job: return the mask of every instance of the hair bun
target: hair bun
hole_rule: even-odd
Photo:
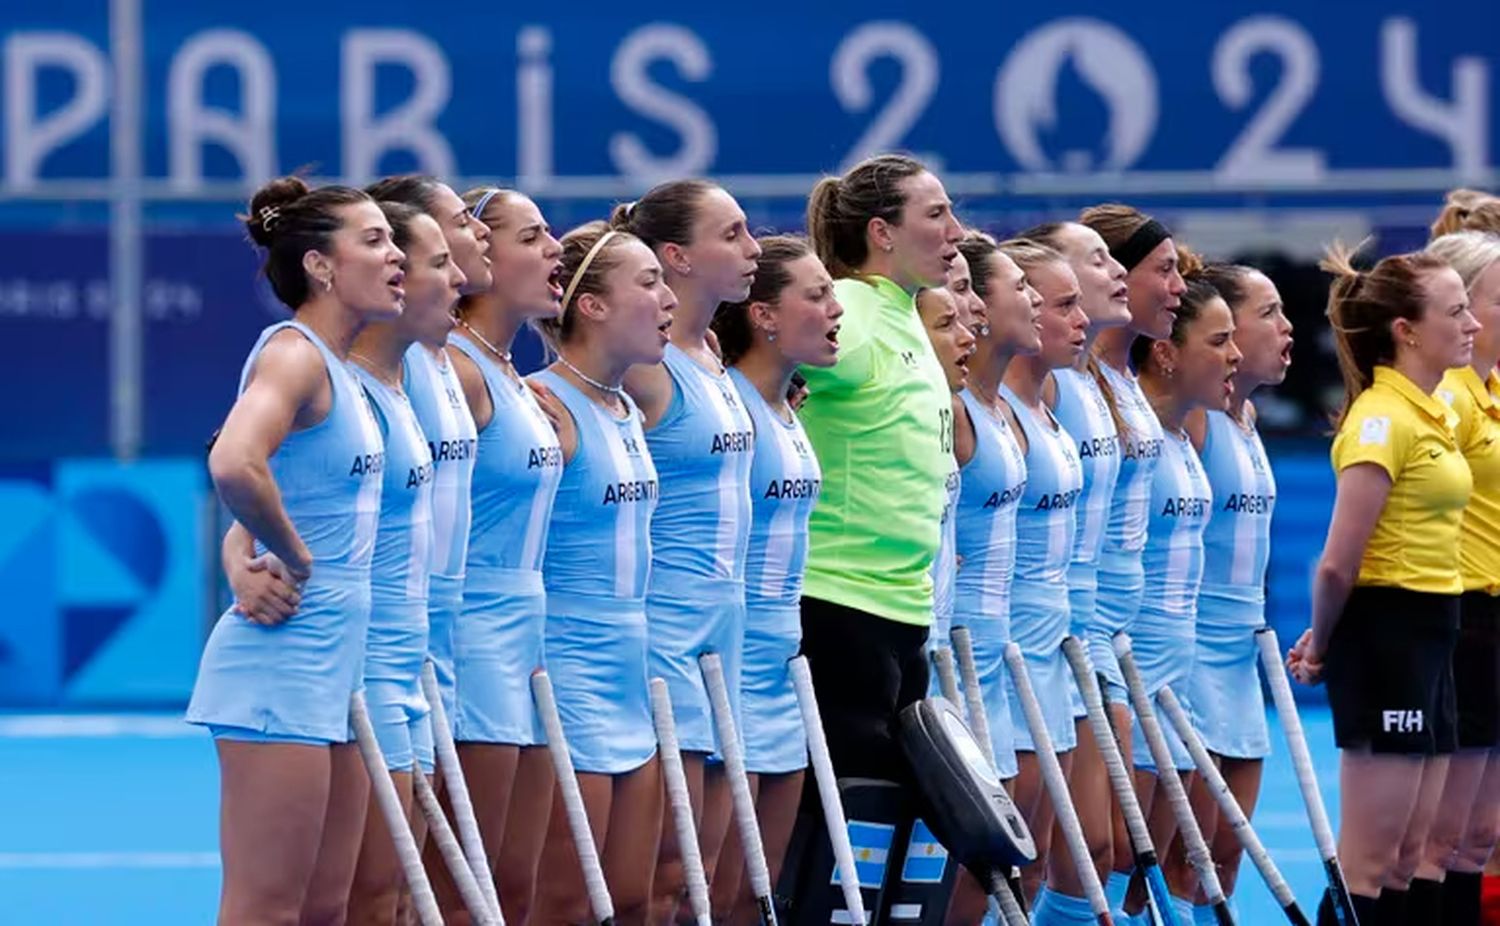
[[[287,176],[268,181],[252,197],[249,204],[249,213],[242,218],[252,239],[260,246],[269,248],[274,237],[274,230],[283,209],[293,204],[312,191],[301,177]]]

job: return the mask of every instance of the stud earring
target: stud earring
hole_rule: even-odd
[[[890,254],[893,250],[893,245],[889,244],[885,244],[883,247],[883,251]]]
[[[323,287],[326,292],[331,292],[333,288],[333,280],[331,276],[322,280]]]
[[[774,343],[777,339],[777,335],[774,331],[767,334],[767,338],[768,342]]]

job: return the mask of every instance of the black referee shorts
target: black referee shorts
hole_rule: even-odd
[[[1453,661],[1458,717],[1458,745],[1460,749],[1489,749],[1500,747],[1500,597],[1480,591],[1471,591],[1461,596],[1458,642]]]
[[[1381,586],[1358,586],[1351,592],[1329,644],[1324,673],[1338,747],[1386,754],[1429,755],[1452,753],[1457,747],[1457,716],[1453,661],[1459,626],[1460,596],[1435,594]]]

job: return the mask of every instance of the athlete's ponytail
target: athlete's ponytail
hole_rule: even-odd
[[[905,155],[885,154],[863,160],[840,177],[826,177],[819,180],[809,196],[806,218],[807,231],[815,252],[835,280],[856,276],[869,259],[868,225],[871,219],[880,218],[892,225],[899,225],[907,196],[901,186],[901,180],[927,172],[921,162]]]
[[[1359,248],[1351,250],[1339,241],[1329,246],[1319,267],[1334,276],[1329,296],[1327,315],[1333,333],[1337,357],[1344,386],[1344,398],[1336,416],[1336,423],[1341,425],[1350,405],[1373,382],[1375,366],[1395,361],[1396,347],[1392,325],[1399,317],[1414,322],[1421,319],[1425,302],[1421,279],[1428,273],[1449,266],[1442,257],[1426,252],[1396,255],[1382,259],[1369,271],[1359,271],[1352,261]]]
[[[1500,197],[1481,191],[1460,188],[1449,192],[1443,208],[1431,227],[1431,235],[1433,239],[1458,231],[1476,231],[1494,234],[1500,233]]]

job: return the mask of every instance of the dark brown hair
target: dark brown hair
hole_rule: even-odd
[[[303,257],[310,249],[329,254],[333,236],[345,223],[340,211],[344,207],[370,201],[368,194],[352,187],[332,185],[313,190],[300,177],[288,176],[268,181],[251,197],[248,214],[241,217],[253,241],[267,251],[261,270],[278,298],[294,311],[308,300],[310,291],[307,273],[303,265]]]
[[[883,154],[864,160],[839,177],[824,177],[815,185],[808,199],[806,226],[813,248],[834,279],[853,277],[869,257],[867,230],[869,221],[877,217],[898,226],[907,197],[900,184],[906,179],[926,172],[926,167],[914,158],[895,154]]]
[[[1201,257],[1184,245],[1177,245],[1180,271],[1187,286],[1174,313],[1169,339],[1173,344],[1182,345],[1185,341],[1187,327],[1201,316],[1203,310],[1212,300],[1224,298],[1220,291],[1204,276],[1205,264]],[[1151,357],[1151,349],[1154,339],[1139,335],[1130,343],[1130,363],[1138,370],[1145,369]]]
[[[998,244],[992,236],[982,231],[974,229],[966,229],[964,236],[957,244],[957,248],[964,257],[970,268],[972,284],[975,292],[983,299],[988,297],[993,281],[994,269],[989,258],[999,252]]]
[[[701,201],[706,194],[719,188],[716,184],[702,179],[681,179],[660,184],[654,187],[637,201],[616,205],[610,216],[609,223],[612,228],[630,232],[653,249],[669,243],[685,246],[691,244],[693,225],[697,218]]]
[[[378,205],[392,228],[393,240],[397,247],[405,252],[410,241],[412,222],[427,213],[408,203],[393,201],[379,201]]]
[[[732,365],[745,355],[753,344],[753,326],[749,317],[749,306],[756,301],[776,305],[783,291],[792,281],[787,265],[813,253],[807,239],[798,235],[777,235],[757,239],[761,251],[754,280],[746,299],[739,302],[720,304],[710,324],[717,337],[724,365]]]
[[[442,182],[431,176],[410,174],[383,178],[367,186],[364,190],[378,202],[398,202],[408,204],[441,220],[436,211],[437,196],[443,186]]]
[[[607,291],[605,277],[618,263],[617,253],[620,246],[634,238],[630,233],[616,230],[614,235],[594,257],[575,286],[574,282],[587,255],[604,236],[612,231],[604,221],[594,221],[569,231],[560,240],[562,247],[560,284],[571,297],[563,308],[561,317],[534,318],[531,323],[535,329],[551,347],[568,342],[576,329],[576,306],[580,297],[586,294],[601,295]]]
[[[1394,362],[1396,350],[1391,324],[1400,317],[1414,322],[1421,319],[1425,308],[1424,276],[1450,265],[1442,258],[1426,252],[1396,255],[1384,258],[1368,271],[1360,271],[1352,264],[1356,252],[1335,241],[1318,266],[1335,277],[1329,295],[1327,314],[1333,333],[1338,362],[1344,385],[1344,398],[1335,420],[1340,426],[1350,406],[1360,393],[1372,384],[1375,366]]]

